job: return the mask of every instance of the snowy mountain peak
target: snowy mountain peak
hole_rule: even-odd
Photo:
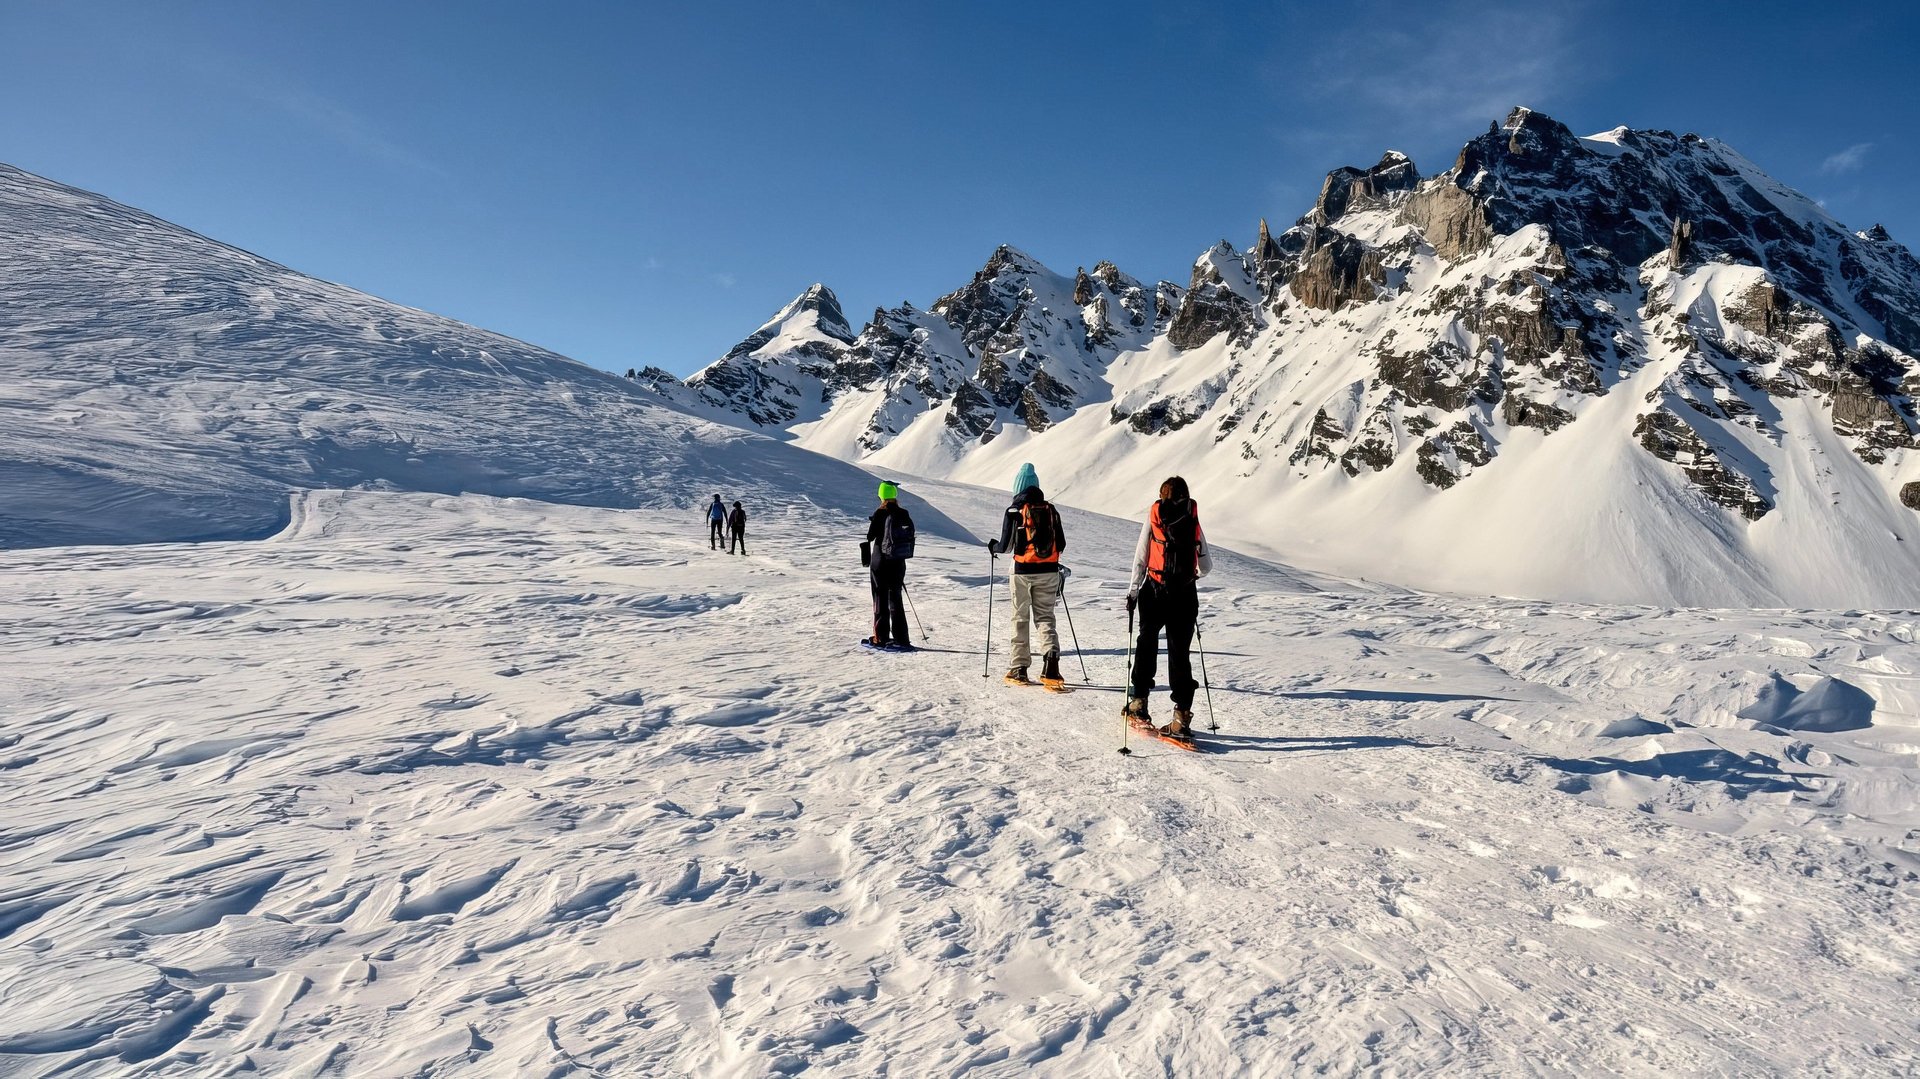
[[[1062,277],[1010,246],[932,310],[879,311],[851,350],[841,388],[826,387],[819,419],[787,426],[805,445],[910,471],[996,481],[1015,456],[1058,451],[1048,492],[1093,508],[1125,510],[1141,477],[1174,465],[1217,486],[1222,533],[1262,538],[1291,557],[1323,548],[1326,568],[1446,587],[1657,602],[1920,603],[1920,524],[1899,500],[1920,475],[1920,261],[1876,227],[1856,234],[1725,144],[1695,135],[1620,128],[1583,139],[1552,117],[1522,106],[1466,141],[1450,169],[1424,178],[1404,153],[1329,171],[1313,206],[1279,235],[1263,219],[1249,248],[1222,241],[1197,257],[1186,288],[1164,281],[1151,290],[1104,266]]]

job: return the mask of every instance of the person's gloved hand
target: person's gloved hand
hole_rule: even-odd
[[[1135,613],[1138,597],[1136,592],[1129,592],[1125,601],[1125,607],[1128,614],[1131,615]]]
[[[1000,552],[997,538],[989,540],[987,545],[991,555],[996,555]]]

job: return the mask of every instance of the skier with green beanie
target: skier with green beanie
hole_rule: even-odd
[[[866,542],[862,544],[863,561],[868,565],[873,606],[872,633],[867,642],[870,646],[898,651],[911,651],[903,593],[906,562],[914,553],[914,525],[908,512],[898,504],[898,486],[883,480],[878,487],[880,506],[870,517]]]

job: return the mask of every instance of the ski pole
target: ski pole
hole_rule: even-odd
[[[930,635],[926,632],[911,598],[910,592],[902,581],[902,588],[903,596],[914,616],[915,622],[922,639],[930,639]]]
[[[986,622],[987,626],[986,639],[983,654],[983,678],[989,677],[991,661],[991,618],[993,606],[993,585],[996,574],[995,565],[997,561],[993,547],[989,546],[990,561],[989,582],[989,603]]]
[[[1068,571],[1063,568],[1062,578],[1061,602],[1069,623],[1070,633],[1073,639],[1075,652],[1083,671],[1083,683],[1092,684],[1084,660],[1084,655],[1078,643],[1077,634],[1071,615],[1070,605],[1066,599],[1065,586]]]
[[[1133,630],[1134,612],[1131,602],[1128,607],[1126,690],[1130,703],[1133,659]],[[1128,744],[1130,720],[1123,707],[1122,745],[1118,751],[1124,755],[1132,755]]]
[[[1204,639],[1200,629],[1198,614],[1196,609],[1195,632],[1200,651],[1203,680],[1209,714],[1209,730],[1217,732],[1218,728],[1211,699],[1210,686],[1206,670],[1206,651],[1204,647]]]

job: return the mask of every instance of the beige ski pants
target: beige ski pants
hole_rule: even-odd
[[[1012,667],[1028,667],[1032,665],[1032,653],[1029,636],[1029,621],[1038,631],[1040,655],[1059,651],[1055,611],[1061,592],[1060,574],[1056,572],[1035,574],[1011,574],[1011,587],[1013,607],[1011,642]]]

